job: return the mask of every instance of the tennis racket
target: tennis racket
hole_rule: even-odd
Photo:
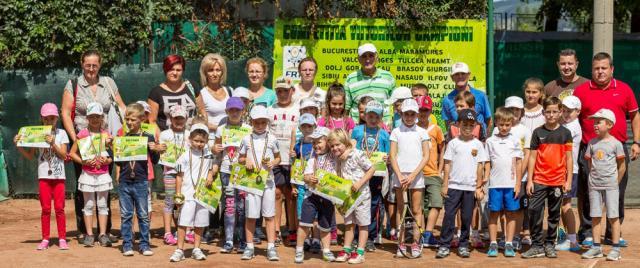
[[[423,229],[418,225],[414,216],[411,211],[410,207],[411,201],[409,198],[405,198],[405,206],[402,215],[401,226],[397,229],[399,230],[398,243],[398,248],[404,244],[407,250],[400,251],[403,256],[407,258],[412,259],[418,258],[422,256],[422,244],[420,240]],[[418,245],[421,249],[419,255],[414,256],[411,251],[411,247],[414,243]]]

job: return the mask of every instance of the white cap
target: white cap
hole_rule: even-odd
[[[305,109],[303,108],[313,107],[317,109],[319,108],[318,105],[318,104],[313,98],[309,97],[308,97],[300,100],[299,107],[300,105],[299,109]]]
[[[417,113],[419,112],[419,108],[418,104],[415,99],[410,98],[409,99],[405,99],[402,103],[402,106],[401,111],[404,112],[413,111]]]
[[[377,49],[376,48],[373,44],[369,43],[368,43],[361,45],[358,49],[358,55],[359,57],[368,52],[375,53],[377,53]]]
[[[523,99],[517,96],[511,96],[505,99],[505,108],[516,108],[523,109],[524,107],[524,103]]]
[[[267,108],[261,105],[255,105],[250,112],[250,115],[251,119],[262,119],[262,118],[266,119],[270,119],[269,114],[268,116]]]
[[[197,123],[197,124],[192,125],[190,129],[190,132],[194,132],[196,130],[202,130],[206,132],[208,136],[209,132],[209,130],[207,126],[201,123]]]
[[[305,125],[303,124],[314,125],[315,127],[316,123],[316,119],[313,115],[309,113],[305,113],[300,116],[299,122],[298,122],[300,126]]]
[[[142,105],[145,112],[149,113],[151,112],[151,108],[149,104],[147,102],[143,101],[138,101],[135,103]]]
[[[384,104],[390,105],[396,102],[396,101],[411,98],[413,97],[411,93],[411,89],[407,87],[396,87],[392,92],[390,99],[386,100]]]
[[[329,135],[330,131],[328,128],[324,127],[317,127],[314,131],[309,137],[313,138],[311,139],[316,139],[320,138],[324,136],[325,137]]]
[[[576,109],[580,110],[581,108],[581,102],[578,97],[572,95],[568,95],[570,96],[566,96],[562,101],[562,104],[568,108],[571,109]]]
[[[470,73],[470,71],[469,67],[466,63],[462,62],[458,62],[453,64],[451,72],[451,75],[453,75],[457,73]]]
[[[237,87],[233,92],[233,97],[238,97],[243,98],[250,99],[249,91],[247,88],[243,87]]]
[[[104,114],[102,105],[100,103],[94,102],[92,102],[87,105],[86,112],[87,116],[90,115],[102,115]]]
[[[606,119],[610,121],[614,124],[616,123],[616,119],[615,115],[611,110],[603,108],[603,109],[598,110],[596,113],[588,117],[591,119],[596,119],[601,118]]]

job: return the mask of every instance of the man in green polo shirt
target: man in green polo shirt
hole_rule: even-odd
[[[385,70],[375,67],[378,60],[377,49],[373,44],[368,43],[361,45],[358,49],[358,60],[361,66],[361,69],[348,75],[345,82],[346,100],[346,107],[349,111],[350,116],[355,122],[359,122],[358,102],[362,96],[370,96],[380,103],[383,103],[390,96],[392,91],[395,87],[395,80],[392,74]],[[391,113],[385,113],[383,117],[384,122],[390,122],[391,117]],[[384,110],[389,111],[388,106]]]

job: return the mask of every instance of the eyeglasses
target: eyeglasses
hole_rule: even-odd
[[[84,64],[83,67],[85,69],[99,69],[100,66],[96,64]]]

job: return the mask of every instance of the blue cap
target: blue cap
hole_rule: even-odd
[[[365,107],[365,114],[371,112],[373,112],[379,115],[380,116],[382,116],[384,108],[381,104],[376,101],[372,100],[367,103]]]
[[[235,108],[236,109],[243,110],[244,108],[244,103],[241,99],[240,97],[231,97],[227,100],[226,105],[226,110]]]
[[[312,125],[316,125],[316,121],[315,117],[311,114],[310,113],[306,113],[302,115],[301,116],[299,120],[299,125],[303,125],[305,124]]]
[[[458,112],[458,122],[460,122],[466,120],[475,121],[477,120],[476,113],[476,112],[470,109],[464,109]]]

